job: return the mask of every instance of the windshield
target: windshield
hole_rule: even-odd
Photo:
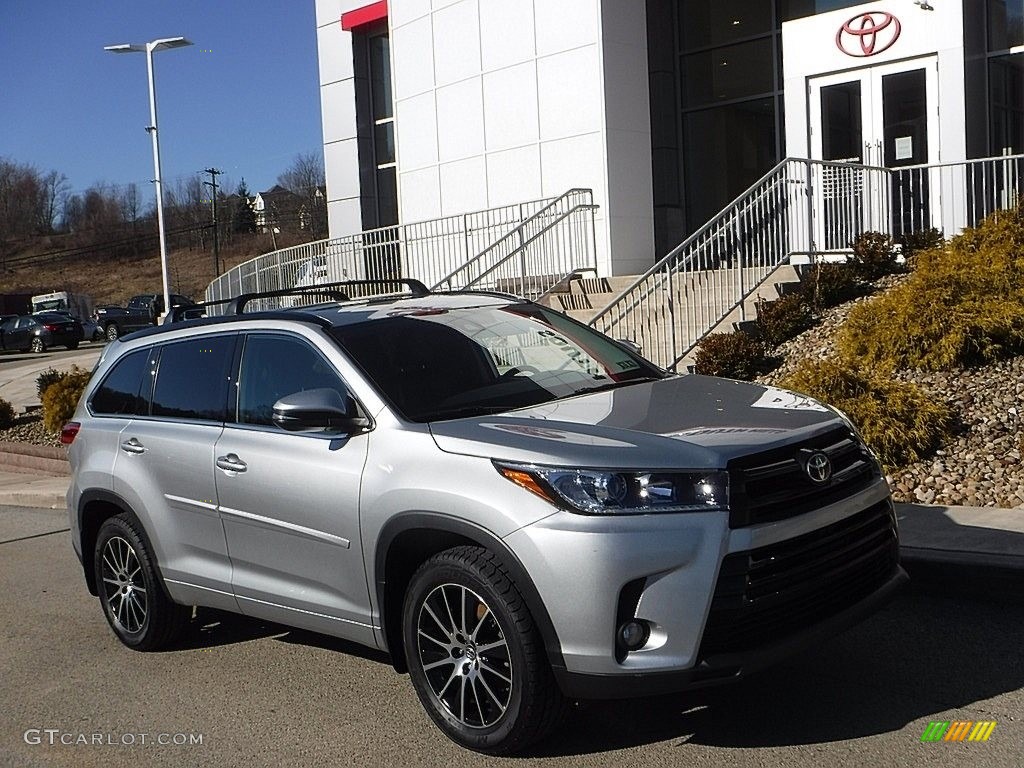
[[[587,392],[661,377],[666,375],[650,363],[602,335],[551,310],[529,304],[462,308],[408,308],[384,310],[385,316],[334,328],[330,332],[404,418],[421,422],[499,412],[534,405]]]

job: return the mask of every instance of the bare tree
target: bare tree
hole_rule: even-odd
[[[300,213],[303,227],[308,227],[313,238],[318,239],[326,236],[327,224],[325,186],[325,176],[322,157],[314,153],[299,153],[294,159],[288,169],[278,176],[278,184],[303,199],[303,209]]]
[[[65,175],[56,171],[50,171],[40,179],[40,203],[38,207],[38,224],[40,231],[48,233],[53,231],[58,211],[58,207],[68,188],[68,181]]]

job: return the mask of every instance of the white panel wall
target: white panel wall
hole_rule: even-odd
[[[443,0],[390,0],[393,82],[396,105],[396,139],[401,219],[406,222],[562,194],[572,187],[592,187],[597,204],[599,265],[603,273],[636,273],[654,261],[645,17],[636,0]]]
[[[403,223],[557,195],[573,187],[592,187],[597,205],[598,264],[603,274],[632,274],[653,264],[653,216],[645,20],[642,2],[626,0],[389,0],[400,215]],[[332,237],[358,230],[358,170],[355,166],[355,128],[350,35],[340,30],[340,14],[370,1],[317,0],[325,145]]]
[[[329,230],[332,238],[361,231],[361,218],[358,156],[356,144],[356,125],[351,34],[342,30],[340,21],[341,13],[366,5],[366,0],[316,0],[316,13],[325,168],[327,188]]]

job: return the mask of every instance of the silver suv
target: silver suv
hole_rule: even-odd
[[[234,299],[224,315],[174,323],[134,334],[109,344],[64,436],[74,476],[68,495],[72,538],[88,583],[118,638],[131,649],[152,650],[171,644],[199,605],[333,635],[389,652],[396,670],[408,672],[423,706],[443,733],[467,748],[495,754],[518,751],[550,732],[571,699],[649,695],[737,679],[870,614],[907,579],[898,563],[897,526],[887,485],[876,460],[841,413],[791,392],[730,380],[666,373],[621,344],[551,309],[504,294],[431,293],[413,280],[399,294],[350,300],[359,285],[318,286],[331,301],[282,310],[243,312],[260,294]]]

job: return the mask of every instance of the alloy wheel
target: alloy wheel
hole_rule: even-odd
[[[45,345],[40,338],[37,337],[32,340],[30,348],[33,353],[41,353],[45,351]]]
[[[145,627],[148,611],[148,598],[144,580],[142,576],[142,567],[135,551],[127,540],[118,536],[112,536],[104,545],[102,556],[101,573],[105,598],[110,615],[119,628],[130,634],[138,633]]]
[[[465,727],[478,729],[492,727],[505,714],[512,698],[514,676],[507,642],[495,615],[480,595],[465,586],[448,583],[433,588],[420,606],[417,622],[418,655],[422,670],[433,694],[446,710]]]

